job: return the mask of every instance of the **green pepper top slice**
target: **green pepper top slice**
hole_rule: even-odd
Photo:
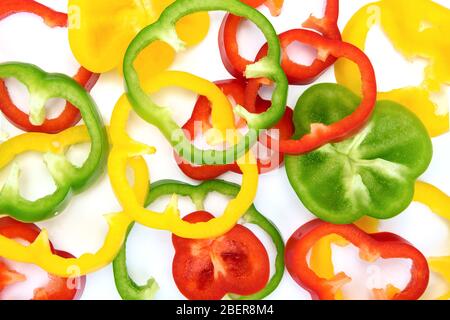
[[[36,106],[40,110],[50,98],[61,98],[71,103],[80,110],[90,138],[91,144],[89,156],[81,167],[76,167],[65,158],[63,154],[46,153],[44,157],[45,162],[52,176],[57,189],[51,194],[34,201],[30,201],[21,196],[19,188],[19,172],[18,167],[14,166],[9,178],[0,192],[0,212],[23,222],[37,222],[51,218],[58,214],[64,207],[73,193],[79,193],[96,181],[105,167],[109,147],[107,133],[94,101],[84,88],[71,78],[62,74],[48,73],[31,64],[13,62],[0,64],[0,79],[15,78],[26,86],[30,94],[30,107]],[[48,134],[42,133],[43,136],[53,136]]]
[[[206,159],[216,159],[216,164],[226,164],[231,163],[241,156],[256,142],[259,130],[271,128],[282,118],[286,107],[288,84],[287,78],[280,64],[281,50],[277,33],[267,18],[256,10],[238,0],[177,0],[162,13],[158,21],[142,30],[131,43],[125,55],[123,69],[128,98],[134,109],[143,119],[157,127],[176,150],[179,155],[194,164],[201,165],[208,164]],[[169,44],[177,51],[183,50],[184,45],[177,35],[175,27],[177,21],[187,15],[203,11],[225,11],[245,18],[255,23],[266,37],[268,44],[268,55],[254,64],[248,66],[246,72],[246,78],[266,78],[272,80],[275,84],[271,107],[266,112],[259,114],[249,113],[243,106],[236,106],[235,110],[237,114],[246,120],[250,131],[235,145],[224,151],[212,150],[201,150],[197,148],[183,135],[174,135],[174,132],[181,132],[181,128],[174,120],[167,108],[156,105],[143,89],[136,71],[134,67],[134,63],[140,52],[155,41],[163,41]]]
[[[162,180],[152,184],[146,202],[147,207],[162,197],[176,194],[180,196],[189,197],[196,207],[197,210],[203,210],[205,200],[210,193],[216,192],[228,197],[235,197],[241,188],[235,184],[220,180],[212,180],[204,182],[198,185],[194,185],[172,180]],[[229,295],[230,299],[243,300],[252,300],[263,299],[273,292],[278,286],[284,274],[284,242],[280,233],[274,225],[266,218],[253,205],[243,217],[243,222],[257,225],[269,235],[276,248],[277,252],[275,263],[275,272],[266,287],[261,291],[249,296],[243,296]],[[126,261],[126,240],[119,254],[113,262],[114,274],[116,286],[122,298],[126,300],[142,300],[151,299],[158,287],[153,278],[149,279],[146,285],[140,286],[135,283],[131,278],[128,273]]]
[[[378,101],[371,120],[362,131],[352,138],[338,143],[329,144],[311,153],[301,156],[289,156],[286,160],[286,169],[290,183],[305,207],[322,220],[338,224],[352,223],[365,215],[380,219],[387,219],[395,216],[405,210],[412,201],[415,181],[429,166],[432,156],[432,144],[425,127],[417,117],[402,105],[389,101]],[[313,123],[333,123],[352,113],[359,103],[360,98],[343,86],[332,84],[322,84],[311,87],[300,97],[294,113],[294,122],[296,126],[296,136],[298,137],[308,132]]]

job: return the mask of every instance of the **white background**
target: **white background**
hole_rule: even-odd
[[[101,247],[107,228],[103,215],[121,209],[111,189],[106,173],[94,186],[84,193],[73,198],[66,210],[55,219],[39,224],[49,230],[51,240],[57,248],[79,255],[85,252],[94,252]],[[34,63],[48,71],[74,74],[78,66],[69,49],[66,29],[50,29],[37,17],[26,14],[19,14],[0,22],[0,61],[21,61]],[[161,287],[156,299],[183,299],[172,280],[171,265],[174,252],[169,233],[136,226],[128,241],[128,262],[131,274],[138,283],[145,283],[147,278],[154,276]],[[301,204],[288,182],[284,168],[277,171],[261,176],[258,193],[255,203],[257,208],[277,225],[286,240],[300,226],[314,217]],[[388,283],[403,287],[409,279],[409,262],[400,259],[392,261],[378,261],[375,268],[359,260],[355,248],[335,248],[335,258],[336,271],[344,270],[355,280],[345,288],[347,296],[353,298],[364,298],[368,296],[368,289]],[[382,223],[382,230],[395,232],[409,240],[427,256],[449,255],[448,223],[432,214],[424,205],[413,203],[405,213],[393,219]],[[393,48],[384,36],[380,28],[376,27],[369,33],[367,51],[375,67],[380,91],[408,85],[421,84],[424,61],[405,61]],[[200,46],[178,55],[172,69],[188,71],[212,81],[230,78],[221,61],[217,44],[217,36],[223,13],[211,13],[211,28],[207,38]],[[134,137],[158,148],[157,154],[147,158],[153,182],[162,179],[176,179],[190,182],[179,170],[172,158],[172,149],[157,130],[134,116],[131,121],[130,131]],[[22,169],[21,181],[24,195],[31,199],[43,196],[52,190],[51,179],[45,171],[40,155],[28,154],[17,159]],[[434,184],[450,195],[449,169],[450,157],[450,134],[433,139],[434,157],[431,166],[422,179]],[[277,18],[271,18],[278,32],[298,27],[312,13],[320,17],[323,12],[323,1],[286,0],[282,15]],[[105,122],[109,123],[111,112],[117,100],[123,92],[123,83],[117,71],[102,75],[92,92]],[[114,284],[111,265],[87,277],[87,286],[82,299],[120,299]],[[180,125],[189,118],[196,95],[180,90],[164,90],[156,96],[158,102],[174,106],[174,114]],[[246,22],[239,36],[243,55],[249,59],[253,59],[264,40],[258,29]],[[310,299],[309,294],[297,285],[287,273],[278,289],[268,298],[275,299]],[[342,0],[339,25],[342,29],[353,13],[369,1],[361,0]],[[0,298],[31,298],[32,289],[29,283],[12,286],[0,294]],[[13,268],[33,273],[30,279],[35,287],[46,283],[46,274],[36,268],[12,263]],[[8,81],[14,100],[26,109],[27,103],[27,94],[25,89],[14,81]],[[435,297],[446,289],[441,278],[433,274],[430,289],[424,297]],[[219,215],[227,200],[215,194],[208,199],[207,209]],[[289,49],[299,62],[311,60],[299,44]],[[307,87],[292,87],[289,94],[289,105],[294,107],[299,96]],[[87,146],[72,149],[69,157],[78,163],[86,154]],[[2,118],[0,128],[11,136],[21,133]],[[65,12],[66,1],[45,0],[40,2]],[[251,227],[262,239],[273,259],[274,251],[267,237],[256,228]],[[193,206],[184,199],[179,203],[184,214],[194,211]],[[332,68],[317,82],[335,82]],[[240,175],[228,174],[221,178],[239,183]],[[62,103],[55,102],[51,114],[61,110]],[[9,167],[2,170],[0,183],[2,184],[9,171]],[[154,206],[160,210],[168,201],[164,199]],[[440,0],[439,3],[450,7],[450,0]],[[261,12],[269,16],[268,10],[262,7]]]

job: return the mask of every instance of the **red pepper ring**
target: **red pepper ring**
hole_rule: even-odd
[[[0,110],[11,123],[18,128],[29,132],[58,133],[76,124],[80,121],[81,117],[79,110],[71,104],[67,103],[64,110],[57,118],[51,119],[47,119],[40,125],[34,125],[30,122],[29,115],[21,110],[13,103],[11,99],[4,81],[0,80]],[[67,27],[68,23],[68,18],[67,14],[56,11],[44,5],[33,0],[3,0],[0,4],[0,20],[17,13],[27,12],[42,17],[43,21],[50,27]],[[87,90],[90,91],[96,83],[99,78],[99,74],[95,74],[81,67],[73,78]]]
[[[189,177],[196,180],[207,180],[216,178],[225,173],[231,171],[239,174],[243,174],[236,163],[224,165],[214,165],[196,166],[183,160],[178,154],[174,153],[176,161],[181,170]],[[187,137],[192,141],[199,135],[212,128],[210,120],[212,110],[210,102],[204,97],[199,97],[193,110],[192,116],[183,127],[186,132]],[[236,104],[244,105],[245,83],[241,80],[233,79],[214,82],[225,94],[233,99]],[[294,134],[294,126],[292,122],[293,113],[290,108],[286,108],[284,116],[274,128],[279,130],[280,139],[288,139]],[[269,172],[279,167],[284,162],[284,155],[281,153],[276,153],[272,152],[272,156],[268,159],[263,160],[257,157],[257,165],[260,173],[264,173]],[[263,113],[270,107],[271,103],[262,99],[258,98],[254,109],[248,111],[259,113]],[[240,119],[237,126],[241,127],[245,124],[244,120]]]
[[[51,275],[49,275],[49,281],[45,287],[35,289],[33,300],[76,300],[80,298],[85,286],[86,278],[85,276],[72,279],[63,278]],[[9,217],[0,218],[0,234],[11,239],[20,239],[28,242],[33,243],[39,235],[41,231],[36,225],[19,222]],[[0,291],[4,289],[5,286],[26,280],[25,276],[9,269],[5,264],[0,261]],[[50,247],[53,253],[65,258],[75,258],[70,254],[63,251],[55,250],[52,244],[50,242]],[[69,282],[71,286],[69,288]],[[2,279],[4,280],[2,284]]]
[[[237,34],[242,18],[229,14],[224,17],[219,34],[219,44],[222,60],[227,70],[236,78],[243,78],[246,66],[253,63],[242,57],[239,53],[239,48],[237,40]],[[280,40],[283,53],[282,58],[282,66],[289,80],[289,84],[298,85],[302,85],[311,83],[316,79],[328,68],[337,60],[332,56],[327,56],[322,58],[319,51],[319,57],[309,66],[300,65],[292,61],[287,53],[287,49],[290,44],[296,40],[290,42],[289,31],[279,35]],[[341,35],[337,24],[339,13],[339,0],[328,0],[325,11],[324,17],[320,19],[312,16],[302,24],[303,27],[312,29],[322,33],[325,37],[337,40],[341,40]],[[260,51],[256,60],[258,60],[267,54],[267,43]],[[306,31],[305,36],[314,31],[299,29],[293,29],[296,33]],[[254,7],[261,5],[261,1],[252,3],[245,2]]]
[[[315,150],[328,143],[337,142],[347,138],[357,133],[366,123],[370,118],[375,107],[377,95],[377,87],[375,73],[372,65],[369,59],[364,52],[351,44],[337,40],[328,39],[314,32],[307,33],[303,32],[297,33],[293,30],[288,32],[294,36],[296,41],[307,44],[319,50],[327,53],[337,58],[346,58],[354,62],[358,65],[361,74],[362,84],[362,100],[359,106],[352,114],[341,120],[328,126],[320,123],[311,125],[311,132],[303,136],[298,140],[276,140],[270,137],[263,140],[268,148],[287,154],[295,155],[304,154]],[[251,109],[255,104],[261,85],[261,79],[250,79],[246,91],[246,101],[245,105]]]
[[[312,299],[329,300],[334,300],[336,292],[345,284],[351,280],[345,273],[341,273],[329,280],[318,277],[314,271],[310,268],[307,260],[308,254],[317,241],[328,235],[335,234],[344,238],[359,249],[361,258],[370,262],[374,262],[379,258],[387,259],[400,258],[410,259],[412,263],[410,280],[403,291],[397,292],[392,296],[392,300],[416,300],[420,298],[427,288],[429,277],[429,269],[427,261],[423,254],[402,238],[392,233],[384,233],[368,234],[354,225],[334,225],[317,219],[307,223],[294,232],[287,243],[285,256],[287,269],[294,280],[312,295]],[[389,297],[386,289],[373,289],[375,296],[383,298]]]

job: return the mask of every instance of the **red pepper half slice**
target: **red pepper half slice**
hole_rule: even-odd
[[[248,229],[241,225],[236,225],[232,230],[219,238],[203,240],[193,240],[181,238],[173,235],[173,243],[176,251],[173,263],[173,276],[176,284],[181,293],[190,300],[215,300],[222,299],[226,294],[231,293],[242,295],[250,295],[262,290],[266,285],[269,279],[270,271],[269,258],[266,250],[258,238]],[[183,220],[193,223],[206,222],[213,218],[211,214],[200,210],[187,216]]]
[[[212,128],[210,121],[211,111],[211,103],[204,97],[199,97],[195,106],[191,117],[183,127],[188,137],[193,140],[200,134]],[[225,165],[195,166],[183,160],[175,153],[176,160],[179,167],[188,177],[198,180],[206,180],[213,179],[229,171],[241,174],[241,171],[236,163]],[[241,80],[232,79],[216,82],[216,85],[237,104],[244,105],[244,99],[246,84]],[[284,154],[270,150],[266,150],[269,154],[267,158],[263,159],[257,156],[257,164],[260,173],[265,173],[273,170],[279,167],[284,161]],[[294,134],[294,126],[292,122],[293,113],[290,108],[286,108],[286,112],[278,124],[274,127],[278,132],[280,139],[288,139]],[[247,109],[252,112],[259,113],[265,112],[271,105],[270,101],[266,101],[258,97],[251,110]]]
[[[403,258],[412,260],[411,277],[409,282],[403,291],[394,293],[392,297],[388,296],[389,287],[385,289],[373,289],[374,296],[380,298],[390,298],[394,300],[416,300],[420,298],[426,289],[429,281],[429,268],[426,259],[423,254],[402,238],[392,233],[384,233],[368,234],[354,225],[334,225],[317,219],[309,222],[298,229],[290,238],[287,243],[285,256],[287,269],[294,280],[312,295],[313,299],[328,300],[334,300],[336,292],[351,279],[344,273],[337,274],[333,279],[326,279],[318,277],[308,264],[308,254],[318,240],[329,235],[335,234],[344,238],[359,249],[361,258],[370,262],[374,262],[379,258],[389,259],[396,258]]]
[[[287,48],[300,37],[308,37],[313,31],[302,29],[295,29],[283,33],[279,35],[282,52],[282,66],[288,78],[290,84],[297,85],[302,85],[311,83],[317,78],[337,60],[331,55],[323,56],[321,51],[318,52],[318,56],[310,66],[301,65],[293,61],[289,56],[287,52]],[[230,74],[237,78],[243,78],[247,65],[254,63],[242,57],[239,53],[239,46],[237,40],[237,34],[242,18],[229,14],[224,17],[219,34],[219,44],[222,60],[226,68]],[[312,16],[307,21],[303,23],[303,27],[312,29],[322,33],[326,38],[337,40],[341,40],[341,35],[337,24],[339,13],[339,0],[328,0],[326,6],[324,17],[320,19]],[[267,43],[261,49],[256,60],[258,60],[267,54]],[[247,0],[246,3],[254,7],[258,7],[262,1],[254,1],[250,4]],[[297,35],[295,37],[291,36],[293,32]],[[298,33],[305,33],[299,36]]]
[[[328,39],[314,32],[307,33],[305,32],[296,33],[294,29],[288,33],[301,42],[309,45],[317,49],[327,55],[332,55],[337,58],[346,58],[354,62],[358,65],[361,74],[362,84],[362,100],[355,112],[340,121],[327,126],[323,124],[312,124],[310,133],[303,136],[298,140],[282,140],[277,141],[269,136],[266,140],[267,146],[273,150],[288,154],[295,155],[304,154],[317,149],[326,144],[343,140],[355,134],[362,129],[369,119],[375,107],[377,94],[377,87],[375,73],[372,65],[369,59],[364,52],[351,44],[337,40]],[[261,79],[251,79],[248,83],[246,91],[246,106],[251,109],[255,105],[261,85]]]
[[[62,278],[51,275],[49,275],[49,280],[46,286],[35,289],[33,300],[74,300],[80,298],[85,286],[86,277],[83,277],[71,279]],[[20,239],[32,243],[39,235],[41,231],[36,225],[19,222],[8,217],[0,218],[0,234],[11,239]],[[0,261],[0,291],[9,285],[26,280],[26,276],[18,273],[14,270],[10,270],[4,262]],[[73,258],[73,256],[67,252],[55,250],[51,243],[50,245],[53,253],[65,258]]]
[[[81,117],[79,110],[71,104],[67,103],[64,110],[57,118],[51,119],[45,119],[42,125],[34,125],[30,122],[29,115],[18,108],[11,99],[4,81],[0,80],[0,110],[13,125],[22,130],[30,132],[57,133],[75,125],[80,121]],[[0,4],[0,20],[17,13],[27,12],[42,17],[43,21],[50,27],[67,27],[68,21],[67,14],[55,11],[33,0],[2,0]],[[74,79],[89,91],[93,88],[99,78],[99,74],[94,74],[81,66],[74,78]]]

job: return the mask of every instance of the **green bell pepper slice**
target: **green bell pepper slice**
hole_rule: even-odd
[[[423,124],[414,114],[404,107],[392,101],[379,101],[370,121],[362,131],[352,138],[338,143],[329,144],[311,153],[301,156],[287,156],[286,161],[286,171],[291,184],[303,204],[315,215],[321,219],[336,224],[352,223],[365,215],[380,219],[392,218],[406,209],[413,199],[415,181],[429,166],[432,156],[432,143]],[[296,138],[310,131],[311,124],[318,123],[330,124],[337,121],[352,113],[360,102],[360,98],[343,86],[332,84],[320,84],[310,88],[300,98],[294,111],[294,121],[296,128]]]
[[[194,185],[172,180],[162,180],[152,184],[146,202],[147,207],[162,197],[176,194],[180,196],[189,197],[199,211],[204,209],[204,203],[207,197],[211,193],[216,192],[228,197],[234,197],[239,193],[240,187],[235,184],[220,180],[212,180],[204,182],[198,185]],[[243,222],[256,225],[266,232],[270,237],[277,251],[275,262],[275,272],[264,289],[250,296],[240,296],[229,294],[228,297],[234,300],[256,300],[265,298],[277,288],[282,279],[284,272],[284,242],[280,233],[273,223],[266,218],[252,205],[243,218]],[[149,279],[146,285],[140,286],[133,281],[129,275],[126,262],[126,240],[119,254],[113,262],[113,266],[115,282],[119,293],[124,300],[147,300],[152,298],[158,287],[153,278]]]
[[[256,142],[260,130],[270,128],[280,121],[283,115],[286,107],[288,87],[288,82],[285,74],[280,64],[281,53],[280,44],[276,31],[267,18],[256,10],[238,0],[177,0],[162,13],[158,21],[142,30],[131,43],[126,52],[123,65],[123,71],[128,98],[135,111],[145,120],[158,128],[180,156],[194,164],[198,165],[213,164],[207,159],[215,159],[215,164],[230,164],[245,154]],[[184,44],[177,34],[175,27],[176,23],[185,16],[193,13],[205,11],[220,11],[228,12],[247,19],[256,24],[266,37],[268,44],[268,55],[254,64],[248,66],[246,72],[246,78],[267,78],[275,83],[271,106],[266,112],[258,114],[249,113],[243,106],[235,106],[235,112],[247,121],[249,132],[238,143],[224,151],[214,150],[201,150],[195,147],[184,134],[173,134],[177,132],[182,132],[180,126],[176,123],[168,109],[154,103],[144,90],[134,67],[134,63],[140,52],[155,41],[163,41],[169,44],[178,52],[184,48]]]
[[[56,186],[56,190],[51,194],[34,201],[30,201],[21,196],[19,188],[19,170],[17,165],[13,167],[9,178],[0,192],[0,213],[8,215],[19,221],[33,223],[52,218],[64,209],[72,195],[81,192],[94,183],[101,174],[106,166],[106,162],[109,148],[107,133],[94,101],[84,88],[71,78],[62,74],[48,73],[31,64],[13,62],[0,64],[0,79],[15,78],[26,86],[30,94],[30,103],[31,109],[44,109],[45,103],[52,98],[61,98],[71,103],[80,110],[90,138],[91,144],[89,156],[81,167],[76,167],[63,155],[49,152],[43,157]],[[40,135],[53,136],[44,133]]]

